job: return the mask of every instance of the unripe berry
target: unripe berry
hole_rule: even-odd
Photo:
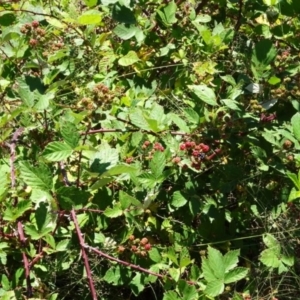
[[[35,39],[30,39],[29,44],[33,47],[37,45],[38,41]]]
[[[118,253],[123,253],[125,251],[125,247],[123,246],[119,246],[118,249]]]
[[[148,239],[146,238],[142,238],[142,240],[140,242],[141,245],[146,245],[148,243]]]
[[[292,155],[288,155],[287,158],[289,161],[293,161],[294,160],[294,156]]]
[[[138,250],[136,246],[134,245],[132,245],[131,249],[134,253],[135,252]]]
[[[140,255],[144,257],[148,255],[147,254],[145,251],[141,251],[140,254]]]
[[[145,141],[144,144],[147,148],[150,144],[150,141]]]
[[[181,160],[181,158],[180,157],[176,157],[172,159],[172,162],[176,164],[178,164]]]
[[[132,241],[136,238],[135,237],[134,235],[130,235],[129,238],[130,241]]]
[[[127,158],[126,159],[126,163],[130,164],[131,163],[133,162],[133,157],[129,157]]]
[[[289,140],[286,140],[284,143],[284,148],[287,149],[291,148],[293,143]]]
[[[33,26],[31,27],[37,28],[39,25],[39,21],[35,20],[33,21],[32,21],[31,25]]]

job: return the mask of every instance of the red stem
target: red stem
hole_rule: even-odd
[[[71,210],[71,215],[74,223],[77,234],[80,244],[82,252],[82,256],[84,261],[85,268],[87,275],[88,280],[90,289],[92,295],[92,299],[95,300],[99,299],[97,297],[97,296],[93,281],[90,267],[87,254],[86,253],[85,248],[86,248],[84,240],[77,220],[76,213],[74,209]]]
[[[27,295],[28,297],[32,297],[32,288],[30,280],[30,267],[27,256],[25,252],[25,250],[22,250],[23,261],[25,272],[25,276],[27,287]],[[18,225],[18,232],[21,243],[24,248],[25,248],[26,243],[26,239],[24,235],[23,226],[21,222],[19,220]]]

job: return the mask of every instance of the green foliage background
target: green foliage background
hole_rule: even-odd
[[[296,299],[299,294],[299,242],[300,154],[299,53],[300,7],[297,0],[180,1],[77,0],[21,1],[0,1],[1,42],[0,47],[0,239],[0,299],[161,299],[165,300],[222,299]]]

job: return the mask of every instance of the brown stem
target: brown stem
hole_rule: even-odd
[[[97,296],[93,281],[90,267],[87,254],[86,253],[86,248],[84,240],[77,220],[76,213],[74,209],[71,210],[71,214],[75,227],[76,231],[80,244],[82,252],[82,256],[84,261],[85,268],[89,284],[90,292],[91,290],[92,298],[93,300],[97,300],[98,299]]]

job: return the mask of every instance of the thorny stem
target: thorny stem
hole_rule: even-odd
[[[71,216],[73,220],[77,234],[80,244],[82,252],[82,255],[84,262],[86,272],[92,297],[93,300],[97,300],[97,296],[93,281],[90,267],[87,254],[86,253],[85,245],[79,225],[77,220],[76,213],[74,209],[72,209],[71,212]]]
[[[27,256],[25,252],[25,250],[26,249],[22,250],[23,261],[25,273],[25,277],[27,286],[27,295],[28,297],[32,297],[32,288],[30,280],[30,267]],[[23,248],[24,246],[25,249],[26,244],[26,239],[24,235],[23,226],[21,222],[19,220],[18,225],[18,231],[19,237]]]

